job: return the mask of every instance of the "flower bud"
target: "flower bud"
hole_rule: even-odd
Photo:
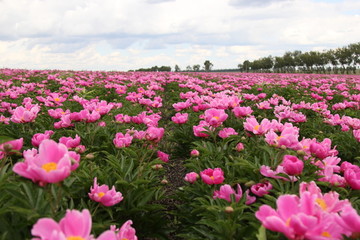
[[[90,160],[95,158],[94,154],[90,153],[86,155],[85,158],[85,159],[89,159]]]
[[[161,184],[165,184],[163,185],[168,184],[168,180],[164,179],[161,181]]]
[[[195,149],[193,149],[190,153],[191,157],[196,157],[200,155],[199,151]]]
[[[152,166],[152,169],[157,170],[161,169],[164,167],[160,164],[156,164]]]
[[[234,209],[230,206],[225,207],[225,211],[224,209],[225,213],[228,213],[229,214],[234,212]]]

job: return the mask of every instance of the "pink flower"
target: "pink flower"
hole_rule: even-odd
[[[174,123],[179,124],[183,124],[187,122],[188,120],[188,113],[182,113],[184,114],[178,113],[176,113],[175,116],[174,115],[171,119]]]
[[[45,131],[45,133],[38,133],[36,134],[32,137],[31,142],[34,147],[38,147],[42,141],[46,139],[50,139],[50,138],[54,133],[53,131],[49,130],[50,131]]]
[[[334,149],[331,149],[331,140],[327,138],[326,138],[321,142],[315,142],[311,143],[310,148],[310,152],[316,156],[318,158],[323,159],[329,156],[336,156],[338,153],[338,151]]]
[[[169,155],[161,151],[157,151],[157,156],[160,160],[164,162],[168,162],[169,160]]]
[[[125,135],[122,133],[117,133],[114,139],[113,140],[114,145],[118,148],[121,148],[130,146],[132,142],[133,137],[130,134],[126,133]]]
[[[157,143],[161,140],[164,134],[164,128],[159,128],[150,126],[146,131],[146,133],[145,138],[150,141]]]
[[[189,172],[191,173],[187,173],[184,178],[184,180],[190,183],[194,183],[199,177],[199,175],[195,172]]]
[[[195,136],[200,137],[209,137],[209,134],[205,133],[209,131],[209,130],[203,127],[208,127],[208,128],[210,127],[208,123],[204,121],[200,121],[199,125],[193,126],[193,131]]]
[[[227,118],[228,116],[223,109],[218,109],[213,108],[206,110],[204,113],[205,117],[205,121],[211,126],[216,127],[220,126]]]
[[[297,156],[289,155],[285,155],[281,164],[283,166],[284,170],[285,173],[289,175],[299,175],[302,173],[304,166],[304,162],[296,157]]]
[[[191,157],[196,157],[200,155],[199,151],[195,149],[193,149],[193,151],[192,149],[190,153]]]
[[[236,151],[240,152],[244,150],[244,144],[240,142],[240,144],[239,142],[236,146]]]
[[[232,111],[237,118],[241,118],[246,116],[250,116],[250,114],[254,111],[250,108],[252,107],[235,107]]]
[[[29,109],[22,107],[23,106],[18,107],[14,110],[10,119],[13,122],[18,123],[22,123],[33,122],[37,116],[38,112],[40,111],[40,107],[38,105],[34,105]]]
[[[23,138],[21,138],[19,139],[13,140],[0,144],[0,159],[2,158],[1,156],[7,154],[12,154],[11,150],[12,151],[20,151],[23,146]]]
[[[360,217],[356,210],[350,205],[346,205],[348,206],[343,207],[341,212],[340,213],[341,220],[339,221],[337,221],[342,227],[350,232],[351,232],[351,238],[356,239],[360,237]]]
[[[221,168],[217,168],[213,169],[210,168],[206,169],[201,172],[200,171],[200,175],[204,183],[211,185],[214,184],[221,184],[224,180],[224,174]]]
[[[346,181],[351,188],[356,190],[360,190],[360,167],[353,165],[353,167],[349,167],[344,170],[344,177]]]
[[[114,185],[110,191],[109,188],[106,184],[99,186],[97,183],[97,179],[95,176],[94,180],[94,184],[90,189],[90,193],[88,193],[89,197],[93,200],[100,203],[105,206],[112,206],[118,203],[123,200],[123,198],[121,192],[116,192],[115,187]]]
[[[219,131],[218,135],[222,138],[227,138],[232,135],[238,135],[238,133],[232,128],[223,128],[223,129]]]
[[[34,182],[38,182],[40,186],[44,186],[48,183],[55,183],[59,182],[63,180],[69,176],[71,172],[72,162],[68,150],[66,146],[60,143],[56,143],[55,141],[45,139],[40,143],[39,148],[39,154],[36,149],[28,150],[24,151],[23,155],[25,160],[24,162],[19,162],[14,165],[13,170],[16,173],[26,178],[30,179]]]
[[[65,217],[62,218],[59,223],[55,222],[53,219],[47,218],[42,218],[37,221],[34,225],[31,231],[31,234],[36,237],[38,237],[33,239],[44,240],[53,240],[78,239],[91,240],[94,238],[90,235],[92,223],[90,212],[85,208],[82,212],[75,210],[67,210]]]
[[[74,148],[75,148],[80,145],[80,141],[81,141],[80,137],[76,134],[75,138],[67,137],[61,137],[59,140],[59,142],[63,144],[69,148],[69,149]]]
[[[231,195],[234,195],[234,198],[237,203],[241,198],[243,193],[242,194],[242,190],[239,184],[237,184],[237,191],[234,190],[230,185],[226,184],[222,186],[221,185],[220,190],[218,190],[214,191],[213,195],[213,199],[217,199],[218,198],[223,199],[229,202],[232,202],[231,197]]]
[[[266,118],[262,120],[260,124],[258,122],[254,117],[250,117],[249,119],[248,117],[244,123],[244,126],[245,130],[252,132],[256,135],[263,135],[269,130],[271,126],[271,122],[267,119]]]
[[[251,187],[251,192],[257,196],[261,197],[267,194],[269,194],[269,190],[273,189],[272,188],[272,186],[270,182],[266,182],[262,183],[258,183],[252,186]]]
[[[360,129],[356,129],[358,130],[353,130],[353,134],[355,138],[359,143],[360,141]]]
[[[125,222],[120,229],[116,229],[115,226],[111,226],[110,230],[106,231],[100,235],[97,239],[98,240],[137,240],[136,231],[135,229],[131,227],[133,221],[129,220]]]

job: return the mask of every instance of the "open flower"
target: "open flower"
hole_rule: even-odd
[[[14,165],[13,170],[16,173],[35,182],[39,183],[40,186],[44,186],[48,183],[55,183],[59,182],[63,180],[69,176],[71,172],[72,163],[72,159],[69,153],[67,148],[64,144],[58,143],[52,140],[44,139],[40,144],[38,153],[36,149],[28,150],[24,151],[23,155],[25,160],[24,162],[19,162]]]
[[[200,175],[204,183],[211,185],[214,184],[221,184],[224,180],[224,174],[221,168],[217,168],[213,169],[210,168],[206,169],[201,172],[200,171]]]
[[[92,225],[92,221],[90,213],[86,208],[82,212],[75,210],[67,210],[65,217],[61,219],[59,223],[50,218],[42,218],[37,221],[34,225],[31,231],[32,235],[38,237],[33,239],[42,240],[66,240],[64,239],[73,240],[92,240],[93,238],[90,234]]]
[[[97,183],[97,179],[95,176],[94,180],[94,184],[95,185],[90,188],[89,198],[93,200],[100,203],[105,206],[112,206],[118,203],[123,200],[123,198],[121,192],[116,192],[115,187],[114,185],[110,191],[109,188],[106,184],[99,186]]]

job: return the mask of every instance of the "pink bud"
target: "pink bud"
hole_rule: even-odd
[[[304,162],[296,157],[296,156],[289,155],[285,155],[283,159],[283,161],[281,165],[284,167],[284,171],[289,175],[298,175],[302,173],[304,166]]]

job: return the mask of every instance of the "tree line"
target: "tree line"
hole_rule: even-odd
[[[238,64],[238,69],[243,72],[266,72],[289,73],[303,72],[304,73],[316,73],[355,74],[360,64],[360,42],[341,47],[336,49],[324,50],[322,52],[316,51],[302,52],[298,50],[285,52],[283,56],[276,56],[274,57],[270,56],[261,58],[253,61],[245,60],[242,64]]]

